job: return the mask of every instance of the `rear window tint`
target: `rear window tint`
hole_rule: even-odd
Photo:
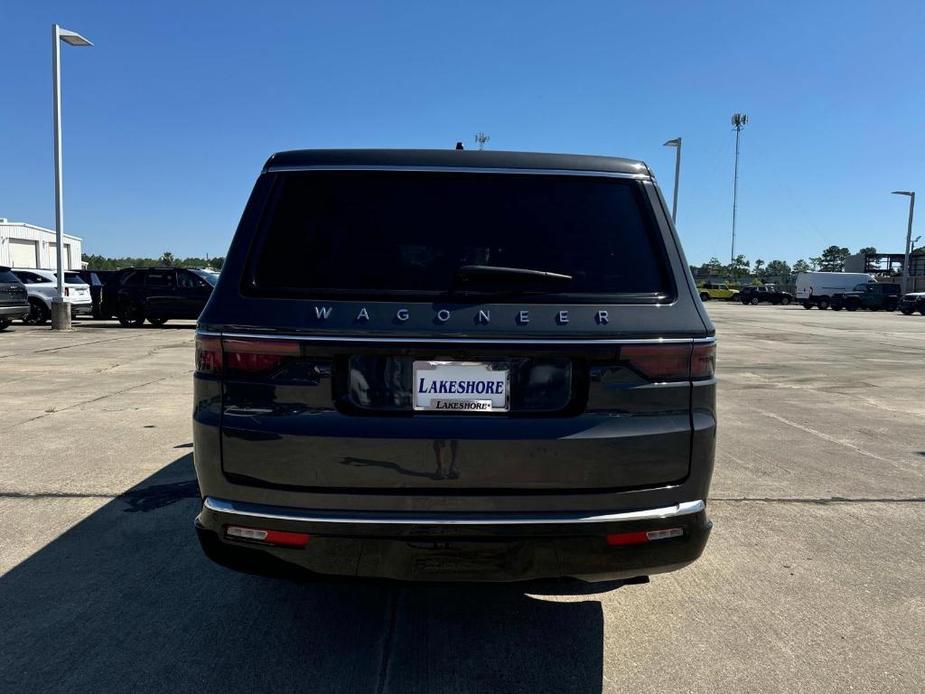
[[[19,285],[20,281],[17,276],[10,271],[0,270],[0,282],[5,283],[15,283]]]
[[[635,295],[652,299],[667,297],[671,291],[664,249],[638,181],[590,176],[391,172],[311,172],[280,175],[251,264],[253,285],[258,291],[345,295],[441,297],[460,290],[457,272],[462,265],[482,265],[530,269],[571,275],[573,280],[558,284],[520,278],[516,281],[483,278],[465,283],[465,292],[499,292],[502,288],[560,297]]]

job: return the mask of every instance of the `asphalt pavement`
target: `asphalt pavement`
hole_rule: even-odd
[[[925,317],[880,313],[853,313],[709,302],[717,326],[720,422],[715,476],[708,508],[716,526],[703,558],[686,570],[654,577],[648,585],[423,586],[335,580],[300,584],[229,573],[202,557],[191,528],[199,499],[191,462],[192,323],[130,330],[111,322],[80,321],[72,334],[16,325],[0,335],[0,691],[5,692],[598,692],[923,691],[925,679]]]

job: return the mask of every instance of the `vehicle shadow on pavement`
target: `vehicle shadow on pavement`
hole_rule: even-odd
[[[200,503],[189,453],[92,514],[0,578],[0,691],[21,692],[127,691],[316,692],[600,692],[602,685],[603,614],[599,601],[555,602],[530,597],[521,586],[421,585],[339,581],[297,583],[238,574],[213,565],[201,553],[191,524]]]

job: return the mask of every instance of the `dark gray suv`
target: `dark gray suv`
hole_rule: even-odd
[[[700,556],[711,528],[705,505],[713,466],[715,431],[714,329],[700,300],[660,193],[645,163],[609,157],[466,151],[319,150],[278,153],[269,159],[251,194],[214,293],[198,321],[194,418],[195,464],[204,503],[195,523],[205,554],[226,567],[274,575],[292,571],[413,580],[508,581],[548,577],[633,578],[683,567]]]

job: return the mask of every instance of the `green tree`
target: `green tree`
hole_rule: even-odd
[[[811,267],[811,271],[816,271],[820,266],[822,261],[822,257],[809,257],[809,263]]]
[[[792,273],[791,268],[787,262],[782,260],[770,260],[767,264],[765,271],[765,276],[778,277],[784,281],[788,281]]]
[[[739,281],[743,277],[749,274],[750,263],[744,255],[740,254],[726,267],[727,274],[731,276],[735,281]]]
[[[820,256],[819,269],[825,272],[843,272],[846,259],[851,255],[848,248],[832,245],[825,249]]]
[[[712,276],[722,273],[724,267],[717,257],[711,257],[710,260],[705,263],[701,266],[701,275]]]
[[[166,251],[161,256],[158,261],[161,264],[165,266],[173,266],[175,263],[175,259],[174,255],[170,252]]]
[[[801,273],[809,272],[815,270],[815,264],[812,265],[803,259],[798,259],[794,264],[792,270],[794,274]],[[815,258],[810,260],[816,260]]]
[[[858,253],[861,254],[876,254],[878,250],[874,247],[864,247],[860,249],[859,249]]]
[[[762,269],[765,265],[765,261],[762,259],[756,259],[754,262],[754,274],[757,276],[762,276]]]

